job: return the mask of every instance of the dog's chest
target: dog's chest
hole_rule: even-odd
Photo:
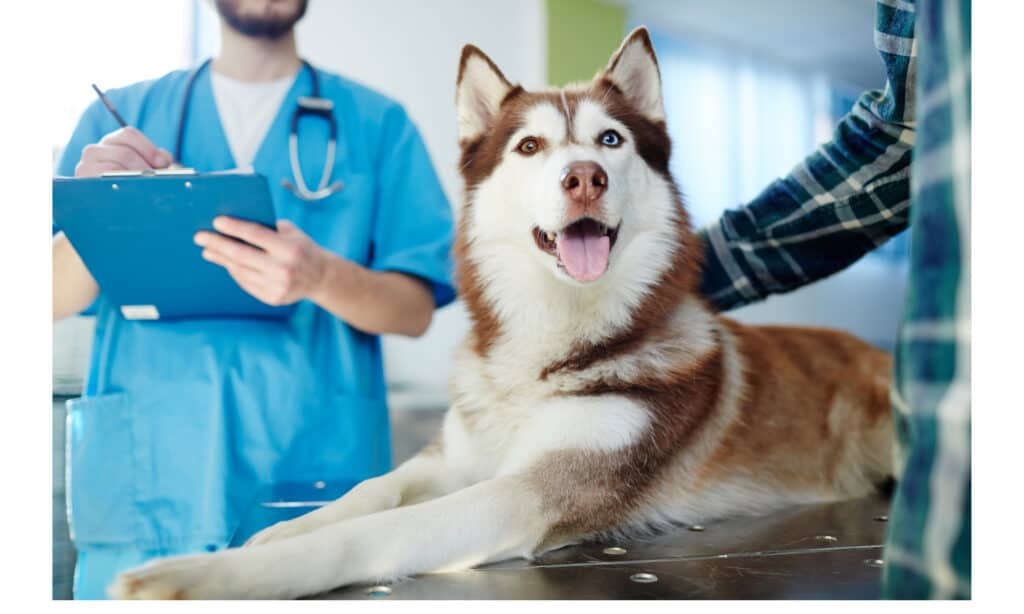
[[[494,384],[498,380],[482,361],[461,363],[455,382],[455,402],[445,422],[444,446],[447,459],[452,466],[462,468],[466,478],[472,482],[521,471],[541,461],[551,453],[564,450],[601,453],[612,452],[633,445],[650,424],[650,412],[644,404],[620,394],[592,395],[576,395],[537,377],[531,384],[510,388]]]
[[[446,421],[444,437],[445,451],[455,465],[470,469],[472,482],[497,476],[516,452],[530,447],[530,442],[522,440],[535,430],[532,426],[541,419],[540,408],[543,404],[543,399],[512,398],[497,394],[480,394],[463,398],[453,408],[452,414]]]

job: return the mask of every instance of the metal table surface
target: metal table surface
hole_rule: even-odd
[[[534,561],[513,560],[461,572],[418,576],[384,587],[353,586],[336,590],[318,597],[322,599],[782,599],[877,599],[880,595],[880,569],[876,566],[881,556],[888,502],[880,497],[824,505],[799,507],[756,518],[735,519],[708,525],[698,532],[681,527],[676,531],[644,542],[581,545],[550,552]],[[274,522],[309,512],[321,503],[335,499],[353,485],[324,477],[325,481],[280,484],[262,491],[244,519],[232,543],[238,545],[254,532]],[[396,438],[409,444],[396,451],[396,464],[422,446],[439,424],[441,412],[404,412],[396,417]],[[58,511],[65,534],[63,492],[54,491],[55,537]],[[54,451],[63,450],[55,430]],[[59,471],[55,461],[55,485]],[[57,577],[55,557],[55,598]]]
[[[881,497],[794,508],[761,517],[734,519],[694,528],[681,527],[656,539],[627,543],[586,544],[553,551],[533,561],[512,560],[460,572],[427,575],[405,579],[388,586],[354,586],[323,594],[320,599],[803,599],[877,599],[880,595],[881,561],[888,502]]]

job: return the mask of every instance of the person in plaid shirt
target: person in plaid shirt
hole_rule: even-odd
[[[970,0],[877,0],[875,42],[888,74],[885,90],[864,93],[836,129],[833,138],[745,206],[728,212],[701,232],[707,249],[703,292],[717,309],[727,310],[803,286],[840,270],[911,226],[911,268],[904,318],[897,343],[891,396],[897,435],[897,478],[884,551],[883,595],[892,598],[970,598],[971,501],[970,438]]]

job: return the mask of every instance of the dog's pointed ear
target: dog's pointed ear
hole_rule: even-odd
[[[612,57],[608,65],[599,76],[608,79],[618,87],[629,101],[643,114],[653,120],[665,120],[660,73],[656,57],[648,30],[644,27],[639,27],[628,35],[617,52]]]
[[[456,104],[458,116],[458,129],[460,142],[475,139],[489,129],[495,121],[502,102],[513,87],[490,58],[473,45],[466,45],[463,49],[460,62],[456,91]]]

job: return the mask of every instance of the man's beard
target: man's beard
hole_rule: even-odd
[[[239,14],[237,4],[231,0],[216,0],[216,7],[219,14],[231,28],[246,36],[273,40],[277,39],[291,31],[295,23],[303,17],[306,11],[308,0],[302,0],[299,5],[295,14],[288,16],[243,16]]]

